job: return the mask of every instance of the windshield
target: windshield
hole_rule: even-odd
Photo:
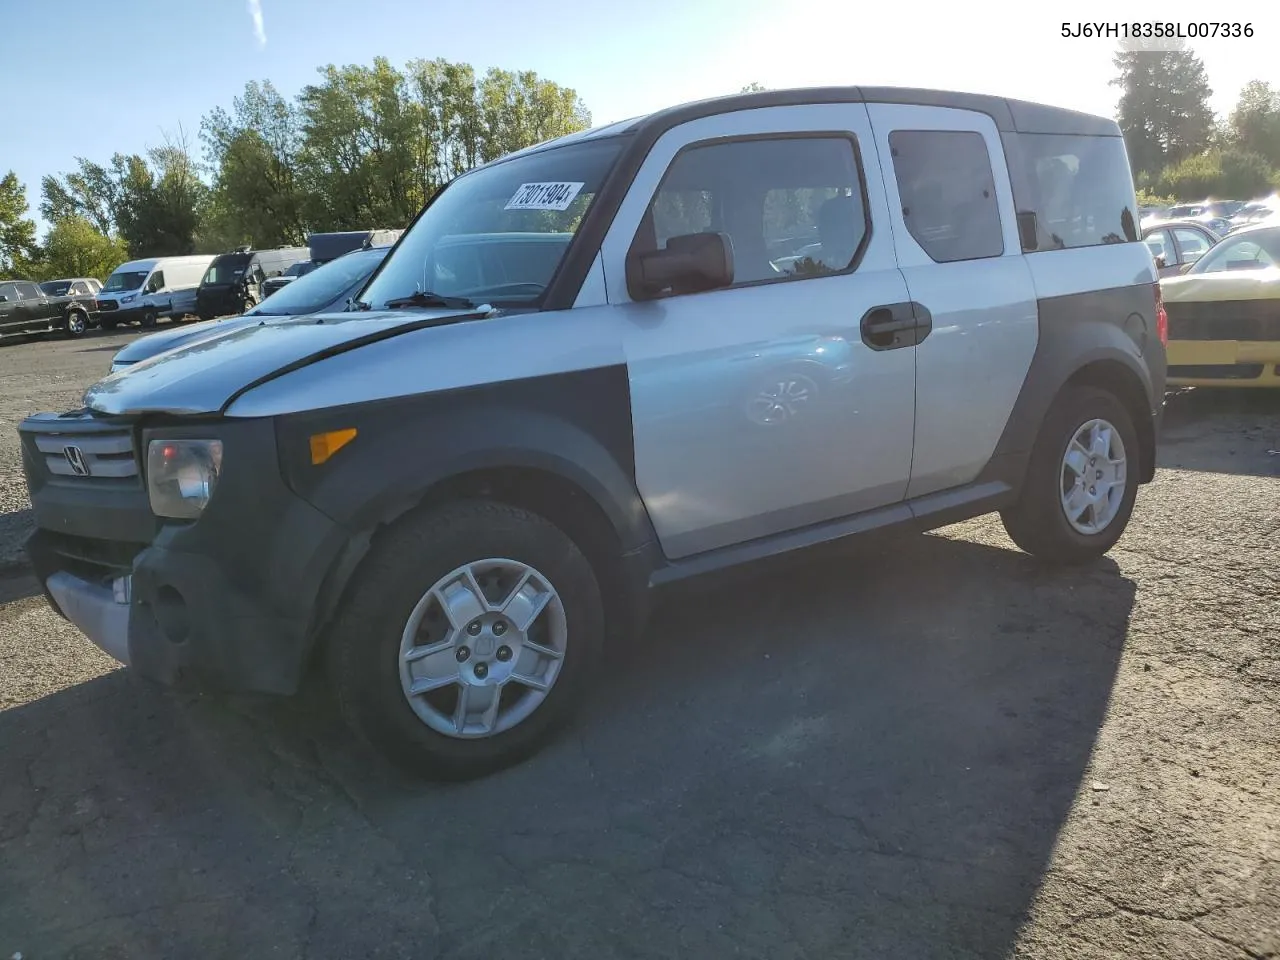
[[[212,263],[201,281],[202,285],[230,284],[236,281],[243,275],[250,258],[248,254],[219,257]]]
[[[131,271],[127,272],[119,272],[111,274],[103,288],[104,292],[117,292],[130,291],[139,289],[149,274],[149,271]]]
[[[1276,267],[1280,262],[1280,228],[1267,228],[1234,235],[1219,242],[1189,270],[1187,274],[1199,274],[1246,270],[1255,270]]]
[[[443,191],[402,239],[396,253],[360,298],[375,308],[422,291],[494,303],[532,304],[540,299],[564,257],[588,207],[607,176],[623,144],[613,137],[562,146],[522,156],[465,174]]]
[[[283,276],[296,277],[302,276],[315,269],[317,265],[312,261],[301,261],[292,265],[284,272]]]
[[[71,285],[71,281],[51,281],[41,284],[42,291],[47,295],[53,297],[58,297],[65,296],[68,292]]]
[[[386,255],[388,248],[375,248],[350,253],[321,266],[272,293],[247,314],[276,316],[309,314],[323,309],[341,298],[355,294]],[[333,309],[343,309],[345,303],[337,303]]]

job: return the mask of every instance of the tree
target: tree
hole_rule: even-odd
[[[1110,82],[1122,89],[1118,110],[1118,121],[1124,135],[1131,164],[1136,171],[1154,173],[1208,149],[1214,130],[1214,116],[1208,102],[1212,94],[1202,62],[1179,41],[1179,50],[1144,49],[1140,43],[1118,52],[1113,61],[1121,74]]]
[[[757,82],[754,81],[742,87],[740,93],[765,92],[768,88]]]
[[[52,224],[77,216],[87,221],[101,235],[122,237],[131,255],[135,257],[185,254],[195,250],[200,215],[208,189],[200,179],[185,136],[180,130],[176,138],[167,138],[163,145],[148,151],[147,156],[114,154],[106,167],[77,157],[78,170],[60,177],[43,177],[41,212]]]
[[[409,106],[407,80],[384,58],[376,58],[372,66],[327,66],[321,70],[322,82],[304,87],[298,98],[304,136],[299,162],[307,189],[306,218],[332,229],[404,226],[424,201],[420,190],[415,189],[413,113]]]
[[[488,161],[531,145],[587,128],[590,123],[590,114],[575,91],[541,78],[533,71],[513,72],[491,68],[479,85],[479,95],[484,135],[481,148],[481,161]]]
[[[141,257],[190,254],[196,249],[200,214],[206,203],[207,187],[200,179],[186,139],[180,132],[176,139],[167,139],[163,146],[149,150],[146,159],[138,155],[113,155],[109,172],[115,195],[113,213],[118,233],[125,241],[132,256]]]
[[[48,279],[68,277],[93,277],[104,278],[122,262],[128,259],[128,249],[122,240],[106,236],[85,218],[73,215],[57,220],[49,230],[42,245],[43,261],[42,275]]]
[[[298,109],[267,82],[249,82],[242,96],[234,98],[231,113],[218,107],[202,121],[201,134],[209,167],[214,173],[213,192],[206,206],[201,239],[225,238],[227,247],[249,242],[263,248],[289,245],[305,240],[306,229],[301,212],[303,204],[297,168],[303,139]]]
[[[47,175],[43,177],[41,187],[42,199],[40,210],[45,219],[52,223],[67,217],[78,216],[85,218],[102,234],[109,234],[116,228],[115,209],[118,198],[118,186],[109,169],[77,156],[78,169],[61,177]]]
[[[1273,167],[1280,167],[1280,93],[1265,82],[1255,80],[1247,84],[1242,90],[1236,106],[1229,117],[1227,134],[1233,145],[1244,151],[1260,155]]]
[[[12,169],[0,181],[0,278],[11,277],[30,277],[35,266],[38,253],[35,222],[27,216],[29,209],[25,188]]]
[[[303,220],[321,230],[405,225],[439,186],[471,167],[525,147],[588,127],[591,116],[576,93],[528,71],[491,70],[479,80],[470,66],[441,60],[413,60],[403,73],[381,57],[370,66],[327,66],[321,70],[321,82],[306,86],[297,99],[303,140],[298,156],[298,178],[305,186]]]

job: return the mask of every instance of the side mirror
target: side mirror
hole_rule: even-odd
[[[732,285],[734,274],[732,243],[728,235],[716,231],[670,237],[664,249],[644,252],[630,251],[626,259],[627,288],[631,298],[638,301],[656,298],[666,291],[676,294],[699,292]]]
[[[1167,265],[1164,255],[1158,255],[1154,258],[1156,267],[1161,270],[1165,269]]]
[[[1194,266],[1194,262],[1183,263],[1179,268],[1178,273],[1183,274],[1187,273],[1192,266]]]

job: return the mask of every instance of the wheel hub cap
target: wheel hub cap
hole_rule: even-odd
[[[1101,533],[1116,519],[1124,498],[1127,476],[1126,452],[1119,432],[1106,420],[1094,418],[1077,429],[1068,444],[1061,463],[1061,506],[1068,522],[1079,534],[1090,535]]]
[[[400,648],[400,674],[403,693],[417,716],[432,729],[449,737],[476,738],[491,736],[518,725],[542,704],[560,674],[566,649],[567,629],[563,602],[548,580],[527,564],[507,559],[486,559],[460,567],[436,582],[422,597],[407,620]]]

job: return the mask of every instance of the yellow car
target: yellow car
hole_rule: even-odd
[[[1280,225],[1273,223],[1244,228],[1217,243],[1182,274],[1160,280],[1168,324],[1168,385],[1181,386],[1280,387]]]

